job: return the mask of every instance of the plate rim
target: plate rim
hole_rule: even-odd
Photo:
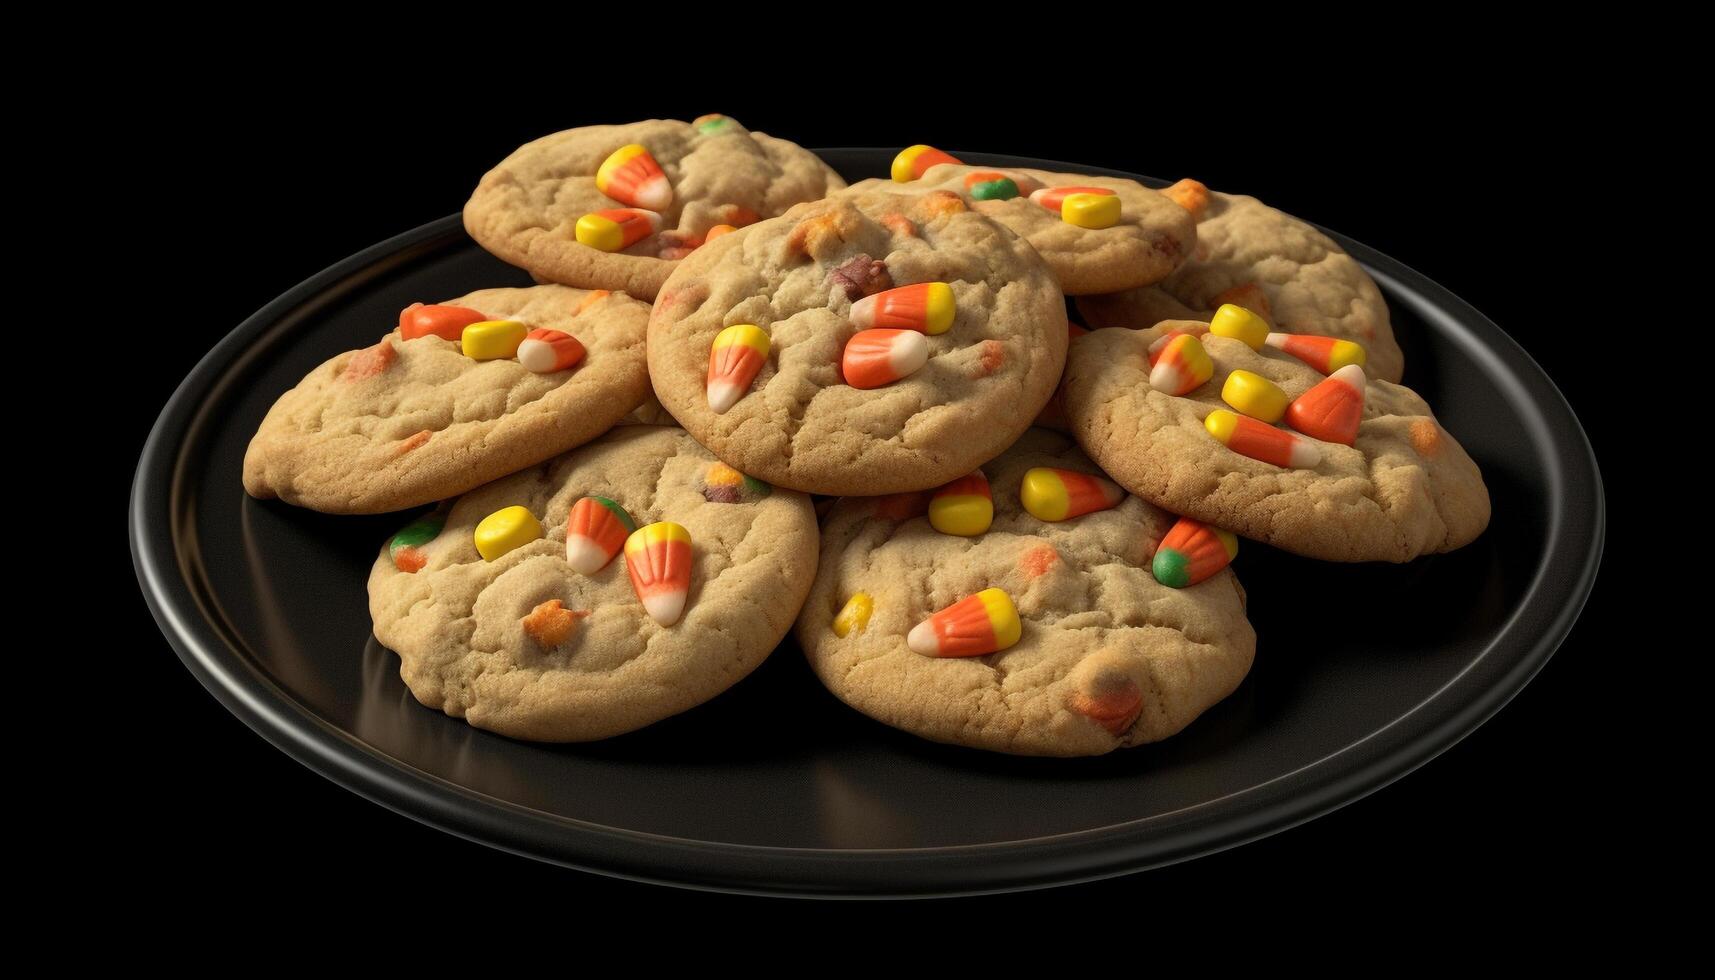
[[[1378,791],[1447,750],[1510,702],[1546,664],[1574,626],[1592,591],[1605,545],[1607,499],[1594,449],[1568,400],[1534,358],[1488,317],[1428,276],[1349,237],[1323,228],[1373,275],[1392,281],[1398,291],[1425,299],[1443,325],[1453,325],[1528,391],[1524,403],[1555,442],[1560,504],[1550,516],[1544,559],[1501,631],[1454,677],[1385,726],[1306,765],[1235,793],[1165,814],[1050,837],[921,848],[860,849],[800,848],[690,840],[613,827],[535,811],[420,771],[327,722],[251,664],[249,655],[215,624],[187,581],[189,570],[178,550],[182,447],[202,399],[242,358],[244,349],[285,314],[383,260],[397,258],[463,230],[456,213],[378,242],[303,280],[260,308],[209,349],[169,396],[144,442],[132,483],[127,519],[133,566],[150,613],[185,667],[224,707],[276,748],[327,779],[397,813],[476,843],[597,874],[710,891],[834,898],[969,895],[1040,888],[1117,876],[1224,850],[1296,826]],[[1402,741],[1399,728],[1468,682],[1473,669],[1519,627],[1528,612],[1536,633],[1510,667]],[[1112,174],[1159,187],[1167,182],[1122,170],[1036,158],[960,151],[978,164]],[[1200,812],[1238,797],[1258,798],[1243,811],[1203,823]],[[889,154],[884,147],[815,148],[817,154]],[[1582,527],[1566,515],[1569,510],[1585,511]]]

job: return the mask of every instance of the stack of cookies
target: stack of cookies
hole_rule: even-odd
[[[421,299],[374,345],[329,359],[274,405],[248,448],[243,481],[251,495],[343,515],[425,509],[380,549],[368,586],[376,636],[401,657],[403,678],[419,702],[499,734],[545,741],[590,741],[634,730],[713,698],[749,673],[793,632],[814,673],[840,700],[879,721],[930,739],[1021,755],[1095,755],[1172,736],[1242,683],[1257,646],[1232,563],[1242,536],[1323,561],[1401,561],[1466,545],[1487,526],[1489,502],[1478,468],[1400,378],[1404,365],[1379,291],[1359,265],[1316,229],[1259,202],[1183,181],[1161,192],[1115,177],[971,167],[926,145],[900,152],[889,176],[849,186],[811,152],[720,116],[574,129],[523,146],[483,177],[465,210],[466,229],[484,247],[542,284]]]

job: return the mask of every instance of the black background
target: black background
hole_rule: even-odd
[[[1590,219],[1591,184],[1609,179],[1590,152],[1606,126],[1568,86],[1497,91],[1478,78],[1453,89],[1444,62],[1283,71],[1249,93],[1215,91],[1193,71],[1173,80],[1142,66],[1129,78],[1029,95],[1026,78],[895,79],[871,88],[798,85],[787,67],[769,64],[773,94],[717,92],[710,82],[725,59],[660,69],[681,79],[665,87],[608,86],[593,98],[573,57],[521,79],[504,58],[484,66],[399,51],[356,75],[336,57],[299,56],[154,79],[146,95],[117,93],[135,149],[153,159],[161,228],[138,249],[143,276],[194,276],[195,304],[129,380],[136,411],[117,423],[139,448],[155,412],[206,347],[278,293],[362,247],[459,209],[480,175],[522,141],[572,125],[720,112],[807,146],[915,144],[1083,161],[1250,194],[1354,237],[1419,269],[1482,309],[1537,357],[1585,421],[1609,480],[1610,512],[1621,511],[1609,454],[1602,359],[1591,356],[1588,312],[1572,300],[1620,244]],[[1629,806],[1605,708],[1613,678],[1607,637],[1621,626],[1614,539],[1585,617],[1542,674],[1496,717],[1445,754],[1389,788],[1302,827],[1224,853],[1141,875],[1020,896],[959,899],[928,915],[1126,907],[1151,913],[1395,916],[1457,894],[1460,911],[1502,913],[1515,902],[1579,904],[1630,857],[1611,834]],[[126,881],[166,880],[249,911],[313,885],[325,914],[397,914],[450,892],[550,917],[586,905],[690,915],[787,911],[789,902],[667,890],[548,867],[440,833],[364,801],[286,758],[225,712],[177,662],[133,587],[127,602],[140,697],[129,699],[137,728],[158,750],[130,775],[148,786],[140,821],[106,843]],[[1593,794],[1593,771],[1609,782]]]

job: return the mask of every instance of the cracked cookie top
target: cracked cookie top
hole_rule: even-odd
[[[1263,315],[1275,331],[1333,337],[1358,342],[1367,350],[1366,371],[1373,376],[1397,383],[1403,374],[1403,355],[1392,333],[1387,305],[1373,280],[1356,261],[1327,236],[1309,224],[1250,197],[1212,192],[1196,181],[1182,180],[1165,191],[1197,216],[1197,247],[1183,266],[1156,287],[1148,287],[1102,296],[1080,297],[1077,308],[1091,327],[1148,328],[1163,320],[1208,320],[1217,308],[1229,302]]]
[[[1186,589],[1158,584],[1150,570],[1155,549],[1177,519],[1130,495],[1112,507],[1053,523],[1034,518],[1019,502],[1027,471],[1037,467],[1100,473],[1069,439],[1035,428],[983,469],[992,492],[993,519],[987,530],[970,538],[939,533],[924,514],[922,496],[839,500],[823,525],[821,568],[794,631],[815,673],[837,697],[878,721],[933,740],[1016,754],[1067,756],[1099,754],[1172,736],[1237,687],[1251,667],[1256,637],[1245,615],[1243,592],[1230,568]],[[916,652],[907,637],[932,614],[990,588],[1009,595],[1019,623],[1016,642],[999,652],[979,656],[933,657]]]
[[[1048,263],[1065,295],[1110,293],[1161,282],[1191,255],[1199,233],[1194,219],[1183,207],[1152,189],[1129,179],[1015,168],[985,167],[957,164],[940,164],[929,167],[919,179],[904,183],[873,179],[854,185],[852,189],[946,190],[961,194],[971,206],[1025,238]],[[1117,221],[1108,227],[1086,227],[1062,218],[1058,196],[1032,200],[1033,191],[1088,187],[1111,193],[1120,203]]]
[[[648,352],[650,375],[662,405],[702,443],[735,468],[771,483],[825,495],[877,494],[930,488],[964,475],[1015,441],[1053,393],[1063,365],[1067,334],[1064,300],[1047,267],[1028,244],[948,193],[907,194],[875,191],[841,194],[710,243],[685,260],[662,290],[649,324]]]
[[[1219,410],[1229,422],[1239,419],[1223,394],[1234,371],[1250,372],[1249,385],[1234,398],[1274,386],[1291,402],[1328,379],[1309,364],[1269,345],[1256,350],[1240,340],[1206,334],[1197,339],[1208,359],[1201,382],[1182,396],[1151,388],[1150,344],[1173,331],[1199,332],[1203,324],[1170,320],[1148,330],[1098,329],[1072,343],[1061,399],[1078,443],[1120,484],[1151,503],[1298,554],[1330,561],[1401,561],[1465,546],[1486,528],[1490,514],[1489,497],[1478,468],[1453,436],[1440,427],[1424,400],[1407,388],[1378,379],[1365,383],[1355,437],[1349,445],[1315,439],[1252,420],[1243,421],[1268,439],[1306,448],[1311,465],[1279,465],[1239,453],[1213,435],[1207,420]]]
[[[726,116],[708,116],[691,123],[663,120],[577,128],[549,135],[520,147],[483,177],[463,211],[466,230],[486,250],[542,279],[576,286],[622,290],[651,301],[679,259],[700,245],[716,226],[739,227],[781,214],[795,204],[819,199],[846,183],[815,155],[793,143],[750,131]],[[576,231],[581,217],[601,211],[636,207],[620,181],[607,184],[614,197],[597,186],[597,173],[614,153],[633,146],[643,146],[672,191],[664,206],[648,192],[640,196],[656,207],[660,226],[612,252],[581,242]]]
[[[479,361],[463,352],[460,341],[429,333],[406,340],[399,326],[371,347],[341,354],[318,366],[273,405],[249,445],[242,470],[247,492],[330,513],[383,513],[442,500],[571,449],[603,433],[644,401],[649,389],[643,346],[649,306],[624,294],[550,286],[480,290],[444,303],[472,315],[570,334],[585,348],[581,359],[569,369],[537,373],[510,355]],[[446,334],[459,335],[456,320]]]
[[[401,657],[401,676],[419,701],[477,726],[513,737],[544,741],[586,741],[631,731],[704,702],[740,680],[765,659],[787,632],[807,592],[817,562],[817,526],[806,496],[741,479],[676,428],[629,425],[571,453],[475,490],[452,504],[441,527],[410,538],[411,562],[399,562],[397,547],[383,547],[368,581],[375,636]],[[575,505],[585,497],[599,497],[625,511],[638,528],[669,521],[685,530],[690,542],[688,588],[681,617],[667,627],[652,619],[629,578],[630,547],[590,574],[576,572],[568,560],[567,531]],[[522,506],[540,526],[541,534],[485,562],[474,541],[478,525],[492,513]]]

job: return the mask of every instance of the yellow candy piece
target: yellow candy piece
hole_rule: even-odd
[[[970,537],[985,533],[993,523],[993,499],[973,494],[964,494],[933,499],[929,506],[929,520],[932,527],[943,534]]]
[[[1289,400],[1285,392],[1278,386],[1266,378],[1247,370],[1234,370],[1229,375],[1222,389],[1222,398],[1227,404],[1240,413],[1270,424],[1277,422],[1284,416]]]
[[[1230,303],[1221,305],[1211,320],[1210,329],[1211,334],[1241,341],[1254,350],[1259,350],[1266,344],[1270,329],[1266,321],[1259,315],[1245,308]]]
[[[485,561],[495,561],[512,551],[541,538],[544,532],[542,526],[528,508],[521,506],[511,506],[495,512],[484,518],[477,526],[474,533],[475,546]]]
[[[833,620],[832,628],[837,636],[843,638],[854,632],[861,632],[865,629],[873,611],[873,599],[868,593],[860,592],[853,595]]]
[[[519,347],[529,332],[528,327],[521,322],[509,320],[492,320],[468,324],[461,334],[462,350],[466,356],[476,360],[490,360],[514,357]]]
[[[1064,198],[1061,208],[1062,221],[1084,228],[1099,229],[1111,227],[1119,222],[1122,209],[1118,195],[1072,194]]]

